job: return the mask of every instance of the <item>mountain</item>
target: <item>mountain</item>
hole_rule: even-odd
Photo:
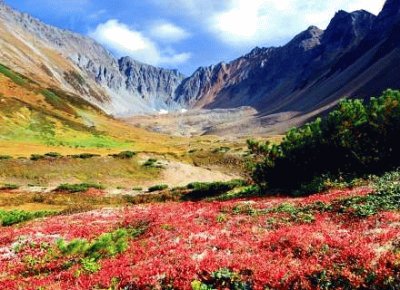
[[[201,119],[201,125],[195,130],[201,134],[225,134],[240,135],[253,134],[256,129],[257,134],[281,133],[328,111],[343,97],[370,98],[388,88],[400,89],[400,0],[388,0],[380,14],[376,16],[364,10],[352,12],[338,11],[325,30],[312,26],[300,33],[284,46],[254,49],[249,53],[233,61],[200,68],[189,77],[185,77],[177,71],[154,67],[137,61],[129,57],[118,59],[92,39],[47,25],[28,15],[15,11],[0,1],[0,44],[2,48],[0,63],[40,83],[43,87],[60,89],[70,94],[79,96],[109,114],[123,116],[157,113],[164,110],[180,112],[182,108],[192,110],[185,121],[185,114],[172,115],[183,128],[194,126],[193,120]],[[163,132],[163,124],[154,118],[155,125],[147,126]],[[195,114],[204,114],[205,118],[196,118]]]
[[[176,88],[185,77],[175,70],[162,69],[147,65],[126,57],[118,60],[113,55],[92,39],[81,35],[47,25],[27,14],[18,12],[7,6],[4,2],[0,0],[0,43],[2,50],[0,57],[0,62],[13,69],[40,82],[46,86],[59,88],[71,93],[82,96],[86,100],[96,105],[109,114],[120,115],[155,112],[161,109],[168,109],[171,105],[168,99],[173,95]]]
[[[313,26],[302,32],[283,47],[256,48],[248,54],[229,63],[198,69],[190,78],[185,79],[177,90],[176,101],[189,104],[193,108],[204,108],[208,109],[250,106],[256,109],[262,124],[272,130],[275,125],[280,127],[278,131],[282,131],[330,108],[341,98],[345,96],[358,96],[354,82],[361,70],[350,69],[336,73],[332,73],[332,69],[340,59],[344,59],[349,53],[362,46],[363,40],[369,36],[378,22],[378,18],[368,12],[362,10],[349,13],[342,11],[337,12],[325,31]],[[376,91],[380,91],[393,84],[376,85]],[[382,67],[383,72],[388,69]],[[364,79],[362,84],[368,80]]]

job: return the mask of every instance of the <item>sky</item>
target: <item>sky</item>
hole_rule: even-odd
[[[296,35],[311,25],[315,25],[322,29],[326,28],[330,20],[338,10],[352,11],[362,9],[378,15],[384,4],[384,0],[332,0],[328,1],[316,0],[154,0],[5,0],[7,4],[20,11],[28,13],[46,23],[92,37],[109,49],[117,57],[130,56],[140,61],[161,67],[177,69],[189,76],[198,66],[208,66],[223,61],[227,62],[247,53],[256,46],[265,47],[283,45]]]

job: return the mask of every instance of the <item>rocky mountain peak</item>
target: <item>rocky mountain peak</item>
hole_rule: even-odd
[[[324,33],[324,31],[315,26],[309,26],[308,29],[295,36],[294,39],[287,44],[288,47],[299,48],[302,50],[306,51],[311,49],[320,44],[320,41]]]
[[[393,16],[400,13],[400,0],[388,0],[386,1],[381,13],[379,14],[382,16],[386,16],[388,17]]]
[[[364,10],[360,10],[349,13],[340,9],[335,15],[330,22],[324,34],[323,39],[324,44],[328,46],[334,47],[336,49],[341,48],[345,48],[354,44],[356,44],[370,32],[374,22],[376,16]]]
[[[376,33],[380,33],[383,32],[388,29],[394,24],[400,21],[400,0],[387,0],[381,12],[378,16],[375,23],[375,29]]]

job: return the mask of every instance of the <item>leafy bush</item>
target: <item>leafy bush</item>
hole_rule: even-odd
[[[109,156],[115,157],[113,158],[125,159],[129,159],[133,158],[136,154],[135,152],[129,151],[123,151],[117,154],[112,154]]]
[[[222,146],[223,147],[216,148],[211,152],[213,153],[226,153],[230,151],[231,149],[230,147]]]
[[[56,212],[47,211],[43,211],[31,212],[15,210],[11,211],[6,211],[0,210],[0,225],[3,226],[10,226],[16,224],[34,219],[56,214]]]
[[[96,157],[100,157],[100,155],[98,154],[87,153],[83,153],[81,154],[71,155],[72,158],[79,159],[88,159]]]
[[[118,229],[110,233],[104,233],[97,238],[90,242],[85,239],[77,239],[67,242],[65,240],[61,239],[57,241],[57,249],[62,255],[71,257],[71,266],[78,261],[81,264],[84,271],[93,273],[98,271],[102,267],[97,263],[101,259],[113,257],[126,251],[129,244],[129,240],[142,234],[146,229],[148,225],[141,224],[134,228],[124,228]]]
[[[221,269],[217,271],[210,274],[202,273],[202,279],[193,281],[191,284],[193,290],[201,290],[224,289],[247,290],[253,288],[251,279],[252,273],[250,270],[246,270],[236,273],[228,269]]]
[[[255,162],[252,177],[258,184],[274,188],[291,189],[298,188],[301,184],[310,183],[316,177],[326,174],[337,176],[343,173],[347,175],[360,176],[367,174],[384,172],[400,165],[400,92],[388,90],[380,98],[372,98],[368,104],[360,100],[345,100],[340,103],[337,109],[332,112],[324,119],[319,119],[300,128],[289,130],[281,144],[275,145],[268,143],[262,144],[252,141],[248,142],[249,148],[254,157]]]
[[[0,160],[8,160],[12,159],[12,156],[6,155],[0,155]]]
[[[157,185],[149,187],[148,190],[150,192],[160,191],[163,190],[168,189],[168,185],[162,184],[158,185]]]
[[[375,178],[374,183],[375,190],[374,194],[371,194],[364,197],[358,198],[352,198],[348,199],[345,205],[346,207],[351,209],[351,212],[360,217],[365,217],[373,215],[381,211],[400,210],[400,171],[394,171],[386,174],[379,178]]]
[[[156,159],[151,158],[147,160],[143,165],[145,167],[157,167],[157,164],[158,160]]]
[[[196,200],[208,197],[212,197],[220,195],[229,191],[235,188],[248,185],[245,181],[241,180],[234,180],[226,182],[216,182],[208,183],[196,182],[188,184],[187,188],[191,190],[191,192],[185,195],[183,199],[190,200]]]
[[[63,240],[58,240],[57,243],[58,248],[63,255],[80,255],[87,258],[91,258],[96,261],[103,257],[111,257],[126,250],[128,243],[128,231],[124,229],[119,229],[111,233],[107,233],[103,234],[92,242],[82,239],[76,239],[68,243]]]
[[[14,190],[19,188],[19,186],[15,184],[3,184],[5,185],[0,185],[0,190]]]
[[[19,74],[14,72],[7,67],[3,65],[0,64],[0,73],[4,75],[10,79],[15,83],[22,86],[27,84],[28,82],[26,78]]]
[[[60,191],[72,193],[81,192],[85,192],[91,188],[98,189],[103,189],[105,188],[103,185],[90,183],[83,183],[79,184],[62,184],[56,188],[56,191]]]
[[[44,155],[36,154],[32,154],[30,158],[30,160],[35,161],[41,160],[46,158],[45,157]]]
[[[59,158],[63,156],[59,153],[55,152],[49,152],[45,154],[46,157],[55,158]]]

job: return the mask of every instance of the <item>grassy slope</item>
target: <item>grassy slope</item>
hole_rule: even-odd
[[[242,171],[241,155],[245,149],[244,140],[234,141],[225,141],[212,136],[191,138],[173,137],[150,132],[130,126],[120,121],[107,116],[98,109],[80,98],[55,89],[48,89],[0,64],[0,155],[9,155],[15,158],[11,160],[0,160],[0,182],[7,183],[26,184],[54,185],[65,182],[100,182],[110,186],[130,186],[151,183],[151,179],[159,177],[160,171],[149,170],[138,164],[143,161],[136,158],[132,162],[104,157],[106,155],[126,150],[141,152],[144,159],[152,157],[190,163],[197,166],[210,168],[228,173]],[[78,154],[86,152],[103,155],[103,157],[90,160],[75,160],[66,158],[61,160],[45,160],[38,162],[15,159],[17,158],[28,157],[32,154],[44,154],[49,152],[57,152],[63,155]]]
[[[42,153],[56,150],[66,154],[87,151],[98,153],[107,153],[124,149],[145,150],[161,152],[169,152],[174,146],[176,150],[184,149],[174,145],[177,140],[172,140],[168,137],[149,133],[143,130],[130,127],[101,113],[98,109],[83,101],[79,98],[68,95],[62,92],[56,92],[42,87],[38,84],[16,73],[4,66],[0,66],[0,153],[5,154],[24,156],[34,153]]]
[[[0,154],[6,154],[14,156],[28,156],[33,153],[42,154],[51,151],[56,151],[65,154],[88,152],[106,154],[127,149],[131,150],[158,153],[169,153],[182,159],[182,155],[191,150],[212,149],[227,146],[237,149],[243,148],[243,140],[238,142],[224,141],[212,136],[192,138],[181,138],[168,136],[150,132],[130,126],[122,122],[105,115],[95,107],[76,96],[72,96],[54,89],[48,89],[0,64]]]

